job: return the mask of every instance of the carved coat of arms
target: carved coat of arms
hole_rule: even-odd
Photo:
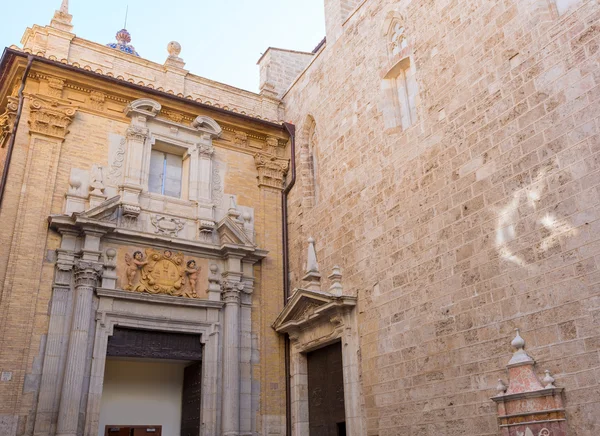
[[[141,251],[137,251],[132,255],[126,254],[125,258],[128,266],[127,271],[127,285],[124,289],[139,292],[144,292],[152,294],[164,294],[174,296],[197,297],[195,286],[199,269],[193,260],[185,263],[183,253],[175,253],[169,250],[158,250],[150,248],[145,250],[145,256]]]

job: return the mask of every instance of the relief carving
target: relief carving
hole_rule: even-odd
[[[260,153],[255,154],[255,162],[258,173],[258,180],[259,186],[266,186],[278,189],[283,189],[284,180],[289,168],[289,161],[286,159],[277,158],[271,155]]]
[[[125,159],[125,139],[122,139],[116,152],[112,163],[110,169],[108,176],[108,180],[114,184],[117,184],[121,177],[123,172],[123,166]]]
[[[0,147],[4,147],[5,143],[5,139],[11,134],[13,129],[16,116],[18,109],[18,98],[10,96],[8,99],[8,103],[6,109],[4,113],[0,115]]]
[[[185,222],[182,220],[174,218],[169,218],[162,216],[155,215],[151,217],[151,221],[152,225],[156,228],[155,233],[161,235],[167,235],[173,237],[178,237],[179,232],[184,228]]]
[[[48,78],[48,94],[50,97],[61,98],[62,96],[62,92],[65,86],[65,81],[64,79],[54,78]]]
[[[30,128],[30,132],[53,137],[63,140],[69,132],[68,128],[73,120],[77,108],[62,103],[57,100],[47,100],[39,98],[35,98],[30,105],[31,111],[29,123]]]
[[[104,109],[104,105],[107,97],[104,93],[96,91],[92,91],[90,94],[90,104],[92,108],[99,111],[103,111]]]
[[[221,205],[224,192],[219,169],[217,162],[213,162],[212,186],[212,199],[214,203],[218,207]]]
[[[128,266],[126,273],[128,283],[125,289],[130,291],[153,294],[163,294],[173,296],[192,298],[197,298],[196,286],[200,269],[195,260],[191,260],[185,263],[183,253],[174,253],[169,250],[158,250],[149,248],[145,250],[145,255],[140,251],[136,251],[133,256],[126,254],[125,259]]]

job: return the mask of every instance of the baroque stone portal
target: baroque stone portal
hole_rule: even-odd
[[[175,253],[169,250],[158,250],[150,248],[145,250],[145,255],[140,251],[135,251],[132,256],[128,253],[124,256],[127,264],[126,278],[128,282],[124,289],[131,291],[153,294],[163,294],[182,297],[197,298],[196,285],[200,268],[193,259],[185,262],[183,253]]]

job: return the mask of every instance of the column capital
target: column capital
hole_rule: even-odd
[[[63,141],[69,132],[68,128],[73,120],[78,108],[71,105],[63,100],[39,96],[35,96],[30,104],[30,112],[29,129],[31,133],[52,137]]]
[[[134,125],[130,125],[126,131],[126,140],[132,140],[136,141],[143,142],[148,138],[149,130],[150,129]]]
[[[77,287],[84,286],[91,287],[95,287],[98,279],[103,269],[103,264],[100,262],[96,262],[84,260],[75,260],[75,283]]]
[[[221,282],[222,292],[222,297],[223,301],[227,304],[239,304],[241,299],[240,293],[244,290],[245,286],[244,282],[235,280],[230,280],[226,279]]]
[[[283,189],[284,181],[289,168],[289,160],[276,157],[272,155],[264,153],[257,153],[255,156],[255,163],[258,173],[258,183],[259,187],[265,186],[281,190]]]

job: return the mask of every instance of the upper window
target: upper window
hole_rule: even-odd
[[[390,69],[383,79],[382,88],[384,97],[383,112],[386,128],[393,128],[400,127],[404,130],[415,124],[417,117],[417,105],[418,87],[415,75],[415,69],[411,59],[411,49],[403,20],[394,14],[390,14],[384,25],[384,34],[387,44]]]
[[[395,83],[395,93],[397,109],[403,129],[406,129],[414,124],[416,117],[416,107],[417,85],[414,72],[411,67],[409,59],[406,59],[405,62],[401,62],[397,65],[392,74],[393,79]]]
[[[395,22],[391,30],[390,35],[390,48],[392,56],[396,56],[400,54],[402,50],[409,46],[405,34],[405,29],[400,22]]]
[[[155,193],[167,196],[180,198],[182,194],[182,186],[183,164],[182,156],[162,151],[163,150],[152,149],[150,163],[149,186],[149,191]]]

